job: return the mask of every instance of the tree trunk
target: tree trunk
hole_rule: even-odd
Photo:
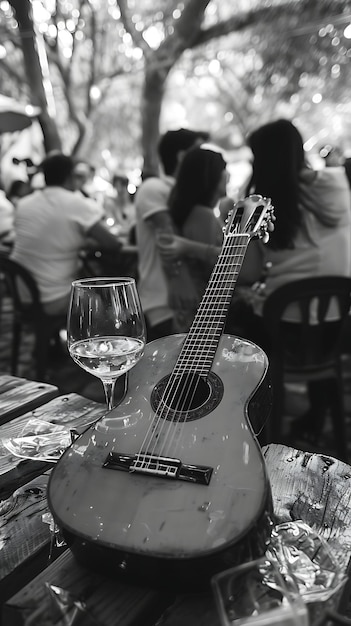
[[[157,175],[159,171],[157,147],[159,139],[159,122],[164,92],[166,78],[158,70],[151,67],[146,67],[145,78],[142,96],[142,147],[144,162],[143,175]]]
[[[142,145],[144,160],[144,174],[158,173],[158,157],[157,148],[159,137],[159,122],[166,82],[169,73],[186,49],[190,48],[195,44],[201,33],[201,27],[205,12],[210,0],[187,0],[181,17],[173,21],[173,33],[167,37],[156,51],[149,50],[145,56],[145,77],[142,96],[141,114],[142,118]]]
[[[46,95],[44,87],[42,70],[38,53],[37,44],[33,23],[30,0],[9,0],[16,14],[16,18],[18,22],[22,45],[24,65],[26,70],[27,80],[31,93],[32,104],[41,107],[41,112],[38,118],[40,124],[43,132],[45,150],[47,152],[54,149],[61,149],[61,142],[55,120],[49,115]]]

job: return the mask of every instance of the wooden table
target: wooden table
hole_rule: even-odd
[[[46,498],[46,487],[52,464],[22,459],[10,455],[2,447],[0,458],[0,604],[2,608],[2,626],[62,626],[67,623],[58,608],[48,584],[63,588],[85,603],[88,613],[81,614],[77,624],[88,626],[153,626],[189,626],[197,623],[203,626],[219,626],[219,621],[211,592],[178,596],[174,594],[130,585],[103,577],[85,569],[78,564],[65,546],[58,548],[53,546],[49,525],[43,522],[43,515],[48,512]],[[282,445],[272,444],[263,448],[272,488],[275,512],[279,521],[302,519],[325,537],[335,551],[342,569],[347,572],[351,553],[351,467],[333,458],[322,455],[303,452]],[[48,385],[41,386],[34,382],[7,376],[0,376],[0,439],[18,436],[28,419],[33,417],[78,428],[99,419],[105,412],[105,406],[74,394],[59,396],[57,389]],[[13,403],[10,411],[7,393],[11,395]],[[3,402],[8,413],[2,411]]]

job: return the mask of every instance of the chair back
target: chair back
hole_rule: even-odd
[[[351,304],[351,278],[340,276],[325,276],[303,279],[288,283],[277,289],[267,298],[263,310],[263,317],[265,328],[269,335],[270,341],[270,348],[268,352],[280,361],[286,371],[312,371],[330,367],[338,356],[341,346],[343,329],[349,313]],[[293,304],[294,312],[298,312],[298,323],[286,321],[284,316]]]
[[[28,318],[35,316],[42,315],[43,311],[38,288],[36,282],[28,270],[23,266],[6,256],[0,254],[0,274],[7,290],[8,294],[11,296],[16,314]]]

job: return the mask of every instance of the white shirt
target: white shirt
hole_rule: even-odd
[[[166,278],[163,270],[159,253],[156,246],[155,231],[151,224],[147,222],[148,218],[159,212],[168,210],[167,200],[174,183],[173,177],[150,177],[144,181],[137,192],[135,200],[136,224],[136,234],[138,249],[138,271],[139,275],[138,288],[143,310],[152,326],[173,317],[173,313],[168,305],[168,294]]]
[[[103,215],[103,209],[93,201],[61,187],[48,186],[42,190],[36,191],[18,202],[15,221],[15,229],[16,233],[14,247],[11,257],[29,270],[37,282],[42,302],[50,302],[63,297],[69,294],[72,281],[76,279],[79,265],[79,252],[85,244],[87,233],[93,225],[100,221]]]
[[[294,240],[294,248],[282,250],[273,250],[267,246],[263,246],[264,263],[271,262],[271,268],[268,273],[264,295],[266,297],[280,286],[289,282],[306,278],[329,275],[351,276],[351,198],[346,176],[342,168],[326,168],[316,172],[313,180],[307,184],[301,183],[302,224]],[[297,313],[293,306],[286,312],[285,319],[296,320]],[[256,313],[261,314],[263,300],[259,299],[256,305]]]

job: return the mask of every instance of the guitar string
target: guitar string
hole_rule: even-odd
[[[164,417],[164,421],[161,423],[161,427],[158,431],[158,436],[163,432],[164,436],[159,455],[166,455],[164,450],[167,442],[169,448],[173,441],[173,437],[169,438],[169,432],[175,434],[174,423],[179,423],[182,417],[179,413],[179,409],[185,408],[184,407],[189,398],[189,392],[190,386],[187,387],[187,392],[183,400],[183,408],[179,403],[174,407],[170,408],[170,404],[172,404],[171,399],[176,397],[177,393],[181,387],[183,380],[177,375],[175,375],[173,370],[160,402],[160,405],[166,404],[166,411],[163,410],[163,405],[158,412],[158,423]],[[172,409],[174,411],[172,419],[168,420],[166,419],[169,415]],[[156,440],[155,438],[154,448],[151,452],[151,454],[155,452],[156,444]],[[150,446],[148,446],[148,452],[150,452]],[[184,345],[182,352],[184,355]],[[164,433],[166,429],[168,433]],[[190,329],[190,334],[193,332]]]
[[[223,247],[210,282],[217,286],[208,289],[200,306],[203,305],[196,319],[195,326],[206,328],[208,315],[207,306],[208,301],[212,298],[214,290],[221,292],[214,297],[225,300],[219,308],[220,314],[218,318],[214,318],[211,329],[213,338],[208,347],[205,342],[202,352],[197,351],[197,361],[203,359],[204,363],[209,357],[212,364],[220,337],[220,328],[224,325],[226,317],[225,313],[228,309],[235,285],[244,256],[242,252],[238,252],[232,256],[237,258],[236,262],[231,262],[230,270],[224,273],[220,269],[227,264],[229,256]],[[171,396],[175,399],[180,387],[185,384],[183,377],[172,373],[161,398],[160,404],[166,405],[166,415],[163,409],[156,411],[156,424],[154,419],[142,444],[140,453],[142,457],[148,435],[152,439],[150,431],[155,429],[162,418],[163,423],[157,433],[158,440],[165,429],[169,432],[164,434],[163,442],[159,456],[166,456],[165,447],[170,448],[176,435],[175,423],[181,422],[181,429],[178,435],[178,445],[187,420],[181,420],[181,416],[176,413],[183,412],[185,408],[190,406],[193,400],[200,382],[198,373],[195,367],[195,372],[186,374],[187,390],[185,394],[181,394],[175,407],[169,408]],[[190,367],[194,362],[194,349],[191,345],[189,350],[186,344],[181,353],[180,358],[184,368],[190,357]],[[234,234],[231,241],[227,238],[229,253],[234,244],[236,249],[243,246],[236,243]],[[153,448],[150,452],[150,445],[146,446],[147,454],[154,454],[158,442],[155,436]],[[173,408],[173,416],[170,420],[166,419]],[[175,368],[180,365],[177,360]],[[171,438],[167,435],[173,432]],[[197,383],[193,384],[197,376]],[[219,333],[219,339],[215,338]],[[216,345],[212,345],[215,339]],[[229,286],[225,283],[230,282]]]
[[[180,413],[192,406],[193,401],[200,383],[199,374],[196,370],[188,372],[193,369],[194,361],[194,347],[189,345],[189,339],[180,356],[181,364],[177,363],[175,369],[188,370],[183,377],[183,374],[177,375],[178,386],[177,393],[182,387],[185,388],[185,394],[181,393],[179,396],[178,404],[174,407],[174,411]],[[199,313],[196,317],[196,326],[203,328],[208,317],[208,313],[206,304],[211,297],[212,288],[211,283],[216,283],[215,272],[211,278],[209,287],[202,301]],[[213,337],[209,346],[205,344],[202,348],[202,354],[197,351],[197,360],[201,362],[201,360],[205,361],[210,356],[213,342]],[[220,257],[216,265],[217,271],[220,266],[224,266],[228,255],[221,251]],[[175,447],[175,453],[187,421],[185,417],[181,422],[180,430],[178,434],[178,442]],[[177,432],[173,428],[173,437],[165,439],[169,450],[172,445]],[[173,425],[175,421],[180,422],[181,415],[178,419],[173,419]],[[201,343],[197,340],[198,348]]]
[[[208,334],[212,335],[211,343],[207,350],[206,356],[206,345],[203,351],[203,359],[205,363],[207,359],[210,359],[210,364],[205,366],[205,373],[207,376],[212,365],[223,329],[226,317],[226,315],[222,310],[227,310],[230,303],[229,291],[233,292],[236,280],[232,277],[230,280],[230,288],[225,284],[228,280],[228,276],[234,272],[236,278],[239,272],[236,269],[242,264],[236,261],[235,268],[235,273],[233,261],[231,270],[226,272],[226,277],[220,270],[221,265],[227,265],[227,261],[231,256],[227,254],[223,256],[222,261],[216,266],[221,280],[216,280],[214,274],[214,282],[219,283],[215,290],[220,292],[220,296],[216,295],[216,299],[221,301],[221,305],[218,309],[222,315],[215,317],[210,330],[208,328]],[[188,384],[189,392],[185,397],[183,402],[183,406],[178,405],[177,410],[182,411],[187,407],[191,406],[193,400],[200,382],[201,375],[196,371],[192,374],[186,374],[186,380]],[[176,453],[182,439],[183,431],[188,420],[184,419],[181,424],[180,431],[178,434],[178,441],[174,449]],[[204,301],[202,325],[208,326],[207,321],[209,316],[207,310],[206,303]],[[194,349],[190,348],[190,364],[193,364],[194,355],[193,354]],[[170,449],[177,431],[173,429],[173,435],[172,440],[167,442]],[[183,359],[183,366],[185,370],[186,359]],[[199,360],[199,353],[197,350],[197,360]],[[240,253],[235,256],[240,258]],[[214,296],[210,293],[210,298]],[[199,317],[201,321],[201,311]],[[197,380],[195,385],[192,383]],[[189,393],[192,388],[192,394]],[[213,317],[213,313],[209,318]]]
[[[176,389],[181,383],[178,377],[171,379],[167,385],[164,391],[163,395],[159,404],[164,403],[167,407],[167,400],[169,405],[169,398],[165,397],[167,392],[169,397],[170,397],[173,392],[173,396]],[[165,415],[164,411],[160,410],[158,417],[158,423],[163,417],[164,421],[158,434],[157,433],[158,438],[164,428],[166,421],[168,421],[168,431],[172,430],[174,422],[180,422],[179,416],[178,419],[166,420],[167,410]],[[147,454],[154,454],[157,442],[155,437],[154,449],[150,451],[150,450],[148,445],[146,449],[148,450]],[[149,430],[155,430],[155,426],[157,426],[154,419],[150,426]],[[228,256],[221,253],[222,257],[221,264],[223,265]],[[141,456],[144,455],[142,451],[145,445],[146,440],[148,435],[147,434],[141,448]],[[205,307],[203,307],[203,315],[206,319],[207,312]],[[219,270],[219,265],[216,264],[216,269]],[[190,350],[190,354],[192,354],[193,347]],[[164,439],[164,441],[167,441],[167,435]],[[235,265],[239,266],[239,262]],[[179,410],[178,406],[175,410]],[[173,430],[174,435],[176,430]],[[185,425],[183,422],[183,427]],[[197,320],[199,319],[197,316]],[[200,316],[201,318],[201,311]],[[168,411],[169,414],[169,408]],[[145,458],[144,461],[145,464]]]
[[[210,357],[210,364],[206,365],[205,374],[207,374],[212,364],[221,334],[220,330],[223,325],[223,316],[225,321],[226,316],[221,315],[212,326],[211,332],[212,336],[212,340],[209,347],[204,347],[202,351],[202,355],[204,361]],[[185,375],[188,388],[188,392],[183,399],[183,405],[179,401],[177,406],[174,407],[175,411],[182,412],[185,407],[189,407],[189,400],[192,401],[196,392],[197,388],[200,383],[200,375],[196,368],[194,373]],[[228,293],[228,286],[226,285],[228,273],[223,278],[223,272],[220,271],[220,265],[227,264],[228,255],[223,254],[221,263],[216,266],[217,271],[212,282],[216,285],[215,291],[220,292],[221,300],[225,295],[225,309],[230,303],[230,299]],[[208,316],[207,304],[205,297],[202,310],[197,318],[198,324],[201,328],[201,314],[202,316],[202,325],[207,322]],[[181,428],[178,434],[178,442],[180,442],[183,430],[185,427],[187,420],[182,420]],[[173,435],[170,440],[167,436],[165,440],[169,447],[173,444],[173,440],[176,435],[176,430],[173,428]],[[193,366],[194,348],[190,346],[190,365]],[[185,349],[185,357],[182,361],[182,366],[184,370],[187,362],[186,351]],[[178,386],[184,384],[184,379],[178,379]],[[208,294],[211,300],[213,296],[213,287]],[[231,292],[233,288],[234,278],[230,280]],[[199,361],[200,356],[197,345],[197,355]],[[172,423],[181,420],[173,418]],[[170,392],[174,392],[174,386],[170,388]],[[237,262],[235,270],[241,264]],[[197,376],[197,384],[193,385]],[[213,318],[213,314],[211,314],[209,319]],[[192,388],[192,393],[190,399],[190,391]],[[240,254],[236,257],[243,258]],[[238,276],[238,270],[234,273]],[[175,451],[177,450],[178,443],[176,446]],[[218,302],[218,293],[216,298]],[[221,308],[223,310],[223,302]],[[218,281],[218,274],[220,279]]]
[[[165,419],[170,415],[170,409],[166,407],[166,412],[162,406],[169,406],[171,397],[178,391],[181,384],[178,376],[174,376],[172,371],[171,377],[166,386],[160,399],[159,406],[146,434],[140,450],[141,457],[143,454],[143,450],[147,450],[147,454],[154,454],[156,448],[157,442],[155,437],[153,449],[150,449],[150,443],[146,446],[146,442],[149,436],[149,443],[152,439],[152,431],[157,431],[157,437],[159,437],[166,428],[166,423],[168,433],[165,434],[164,441],[167,441],[168,434],[173,430],[174,421],[180,422],[180,415],[176,421],[175,419],[169,420]],[[189,335],[193,332],[191,328],[185,340],[185,345],[189,340]],[[180,354],[185,354],[187,346],[183,347]],[[198,320],[200,316],[196,315],[196,320]],[[196,325],[195,319],[192,326]],[[161,426],[159,429],[158,427],[161,421]],[[203,299],[200,306],[203,306]],[[221,251],[222,257],[223,259],[223,255]]]
[[[220,280],[215,279],[215,291],[220,293],[220,296],[216,295],[216,299],[220,301],[220,305],[217,310],[221,313],[217,317],[211,314],[212,322],[211,327],[207,333],[212,335],[212,340],[206,354],[206,350],[203,350],[203,354],[205,366],[205,370],[202,374],[208,375],[213,363],[226,319],[226,313],[229,307],[231,298],[235,287],[236,280],[243,256],[240,250],[236,255],[236,262],[231,261],[231,265],[228,271],[227,262],[233,255],[225,255],[223,258],[226,265],[226,273],[220,272],[220,266],[216,266],[219,271],[219,276]],[[204,314],[205,325],[207,325],[208,313],[205,301],[205,305],[203,310]],[[186,420],[182,422],[182,426],[178,441],[181,441],[182,432],[186,425]],[[198,378],[198,384],[200,384],[201,374],[197,371]],[[235,240],[236,251],[242,246],[237,245]],[[192,400],[196,391],[196,386],[192,395]],[[189,382],[190,375],[186,378]],[[210,294],[211,299],[214,293]],[[182,411],[182,406],[178,408]],[[210,363],[206,363],[209,359]],[[197,350],[197,357],[199,355]],[[186,359],[183,364],[186,363]]]

